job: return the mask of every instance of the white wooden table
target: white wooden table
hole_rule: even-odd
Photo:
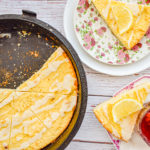
[[[116,91],[120,88],[125,85],[129,82],[137,78],[150,72],[150,68],[138,74],[132,75],[133,76],[119,77],[115,77],[107,75],[102,74],[94,71],[88,67],[84,66],[86,72],[88,84],[88,89],[89,93],[88,100],[88,104],[86,114],[83,122],[81,127],[79,131],[73,140],[70,144],[66,149],[67,150],[115,150],[114,147],[105,130],[100,124],[95,117],[92,111],[95,106],[100,103],[110,98],[113,94]],[[21,14],[21,10],[24,9],[28,9],[37,12],[37,14],[38,18],[48,23],[56,28],[62,33],[64,34],[63,25],[63,14],[65,6],[67,0],[0,0],[0,14],[8,14],[12,13]]]

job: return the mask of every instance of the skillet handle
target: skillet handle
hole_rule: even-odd
[[[28,10],[22,10],[22,14],[23,16],[27,16],[36,18],[37,14],[35,12]]]

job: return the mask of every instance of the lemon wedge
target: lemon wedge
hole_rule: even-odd
[[[127,7],[122,5],[114,5],[113,7],[112,5],[112,10],[113,14],[115,17],[116,22],[119,30],[119,33],[122,34],[126,32],[132,27],[133,23],[133,14],[131,10]]]
[[[122,100],[115,104],[112,109],[112,113],[114,121],[114,122],[118,122],[119,120],[123,119],[128,116],[134,113],[143,108],[142,104],[137,101],[136,99],[126,99]]]

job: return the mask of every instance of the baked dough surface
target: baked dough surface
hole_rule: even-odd
[[[68,126],[70,122],[77,104],[77,97],[78,93],[77,80],[75,72],[71,62],[64,51],[59,47],[52,55],[39,71],[35,73],[32,77],[19,86],[16,90],[6,89],[0,89],[0,150],[20,150],[25,149],[34,150],[43,148],[49,144],[54,142],[63,132]]]
[[[131,49],[132,48],[141,40],[148,30],[148,29],[150,26],[150,6],[139,4],[126,3],[114,0],[92,0],[93,3],[99,12],[102,17],[105,21],[113,33],[127,49]],[[125,33],[120,34],[115,17],[116,17],[113,13],[112,8],[113,6],[117,6],[116,5],[121,7],[122,6],[128,9],[132,12],[133,16],[133,24],[128,31],[124,32]]]

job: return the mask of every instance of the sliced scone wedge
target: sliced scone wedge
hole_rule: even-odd
[[[61,47],[59,47],[51,56],[46,62],[41,69],[37,72],[29,79],[22,84],[17,88],[17,91],[24,91],[48,93],[57,93],[68,94],[74,90],[77,90],[77,80],[75,72],[72,64],[70,60],[67,55]]]
[[[75,110],[77,102],[77,93],[75,92],[71,93],[73,94],[67,95],[56,95],[54,102],[51,103],[47,101],[46,103],[42,103],[42,101],[38,103],[37,104],[32,106],[31,109],[36,115],[45,125],[48,129],[49,133],[50,131],[49,137],[49,141],[52,143],[61,135],[68,126],[73,116],[73,114]]]
[[[44,147],[44,146],[48,144],[49,140],[47,135],[48,133],[47,129],[41,121],[37,118],[35,116],[31,111],[27,109],[23,112],[15,111],[13,115],[12,116],[12,122],[10,138],[9,150],[16,150],[27,149],[25,150],[32,149],[40,149]]]
[[[31,117],[32,116],[34,115],[39,121],[43,123],[43,124],[46,128],[48,133],[33,143],[34,146],[36,146],[35,142],[36,143],[37,143],[43,139],[47,138],[48,144],[46,141],[44,146],[45,146],[50,143],[52,143],[60,136],[67,127],[69,124],[71,120],[76,107],[77,101],[77,92],[75,91],[67,95],[52,93],[47,93],[27,92],[15,92],[13,99],[13,101],[11,101],[11,106],[17,113],[14,114],[13,118],[19,113],[21,114],[20,119],[17,120],[20,120],[20,123],[24,121],[21,118],[25,117],[25,119],[30,119],[30,115],[27,115],[32,113]],[[12,145],[12,147],[15,143],[14,142],[18,143],[15,140]],[[30,110],[27,113],[26,112],[25,114],[26,110]],[[14,118],[13,121],[15,121]],[[18,136],[20,135],[15,135]]]
[[[126,142],[128,142],[131,137],[133,131],[135,126],[136,122],[139,112],[137,112],[117,122],[117,123],[113,121],[113,118],[111,118],[107,115],[106,111],[108,111],[103,107],[107,107],[107,104],[102,104],[98,106],[94,109],[94,112],[96,116],[99,121],[107,131],[117,138],[122,140]]]
[[[138,4],[124,3],[119,1],[111,0],[92,0],[93,3],[102,17],[105,21],[113,33],[127,49],[130,49],[134,47],[143,37],[148,30],[148,29],[150,26],[150,6]]]
[[[111,133],[116,137],[122,140],[127,141],[131,138],[132,133],[138,116],[140,110],[143,106],[143,104],[147,97],[150,92],[150,82],[146,82],[137,86],[132,89],[126,90],[124,90],[117,95],[111,99],[97,106],[94,110],[94,112],[97,118],[107,130]]]
[[[77,94],[78,93],[74,92],[69,95],[56,95],[52,102],[46,101],[48,102],[43,103],[41,100],[31,107],[31,109],[37,116],[45,125],[49,130],[51,134],[51,140],[49,141],[53,142],[59,135],[63,133],[63,132],[69,124],[71,120],[76,107],[77,101]]]

